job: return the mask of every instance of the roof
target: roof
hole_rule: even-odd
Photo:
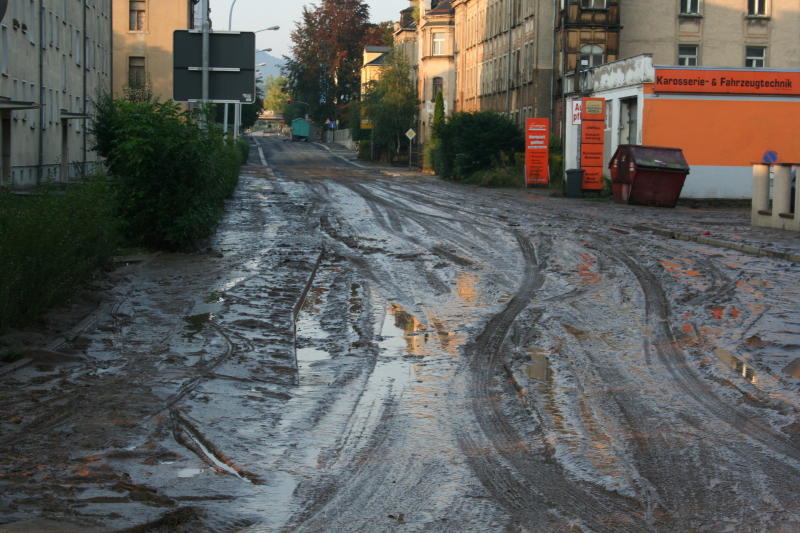
[[[363,49],[367,52],[378,53],[387,53],[391,51],[391,47],[385,46],[368,45]]]
[[[426,15],[448,15],[453,13],[453,8],[451,4],[451,0],[440,0],[434,8],[426,12]]]

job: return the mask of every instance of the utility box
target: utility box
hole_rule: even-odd
[[[609,168],[612,180],[613,197],[615,202],[662,207],[675,207],[686,178],[690,171],[681,149],[653,146],[631,145],[620,145],[609,162]]]

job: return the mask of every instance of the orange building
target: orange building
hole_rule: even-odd
[[[646,54],[600,66],[589,71],[583,89],[592,96],[606,99],[604,169],[619,144],[639,144],[681,148],[692,170],[683,187],[682,198],[728,198],[747,199],[752,197],[752,163],[762,161],[765,153],[774,151],[779,161],[800,162],[800,137],[795,133],[800,119],[800,71],[757,68],[719,68],[652,65],[652,56]],[[578,96],[567,99],[565,111],[567,115],[565,157],[567,168],[579,168],[580,118],[573,112],[579,100]]]

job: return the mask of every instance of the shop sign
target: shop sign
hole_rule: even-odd
[[[580,146],[580,155],[581,167],[584,171],[582,185],[582,190],[603,190],[603,181],[602,183],[605,130],[606,101],[602,98],[584,98],[582,104]]]
[[[782,72],[759,69],[745,70],[705,70],[683,69],[656,69],[656,78],[654,86],[656,92],[679,93],[744,94],[769,95],[800,95],[800,72]]]
[[[549,147],[550,121],[546,118],[530,118],[526,119],[525,134],[525,177],[526,185],[545,185],[549,183]]]

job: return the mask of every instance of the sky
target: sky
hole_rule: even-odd
[[[289,54],[290,44],[290,35],[301,16],[303,6],[313,3],[321,3],[308,0],[237,0],[233,12],[231,30],[254,31],[276,25],[281,26],[279,31],[265,31],[256,34],[256,44],[259,49],[272,48],[271,55],[278,57]],[[400,11],[409,5],[409,0],[367,0],[366,2],[370,7],[371,22],[397,21]],[[230,10],[233,0],[210,0],[212,25],[215,30],[227,30]]]

